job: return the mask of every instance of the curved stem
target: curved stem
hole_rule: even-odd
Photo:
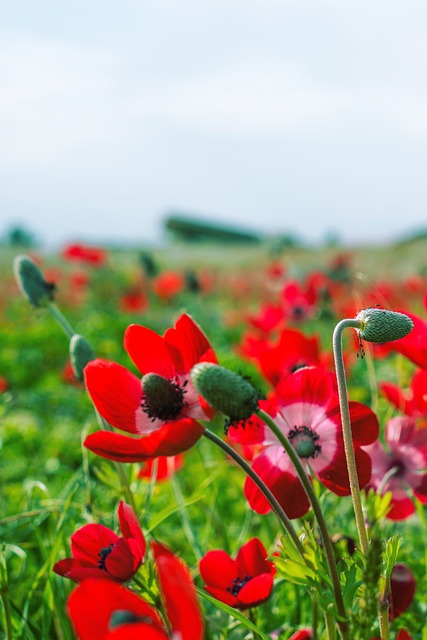
[[[312,485],[306,473],[299,456],[290,442],[273,420],[265,411],[259,410],[257,414],[271,430],[277,438],[290,458],[313,509],[319,528],[322,539],[333,587],[339,620],[338,621],[341,633],[344,638],[348,638],[347,619],[335,557],[332,543],[324,516]]]
[[[51,313],[63,330],[67,337],[71,339],[75,333],[74,329],[60,310],[54,302],[49,302],[48,307]]]
[[[333,335],[333,348],[338,389],[340,410],[345,453],[347,462],[351,494],[359,538],[363,554],[366,557],[369,547],[369,542],[363,514],[357,470],[352,435],[348,396],[342,349],[342,333],[345,328],[359,328],[359,322],[354,319],[344,319],[336,325]]]
[[[215,444],[234,460],[245,472],[257,486],[260,491],[261,491],[280,520],[286,532],[290,537],[303,558],[304,558],[304,548],[295,530],[291,521],[288,517],[278,501],[270,490],[261,479],[253,470],[250,466],[230,445],[225,442],[206,427],[202,435]]]

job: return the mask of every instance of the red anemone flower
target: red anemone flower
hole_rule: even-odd
[[[417,429],[415,421],[409,416],[396,416],[389,421],[386,426],[385,435],[388,451],[385,450],[381,443],[377,442],[366,448],[372,459],[372,477],[369,485],[382,494],[392,492],[391,503],[392,507],[386,517],[392,520],[402,520],[411,516],[415,510],[413,501],[407,492],[409,488],[422,503],[427,504],[427,475],[425,471],[427,467],[427,427]]]
[[[305,466],[309,467],[321,482],[334,493],[343,496],[351,494],[344,449],[338,398],[331,375],[327,370],[309,366],[282,378],[277,387],[275,396],[260,404],[275,420],[280,429],[293,445]],[[276,497],[290,518],[302,517],[309,509],[308,499],[288,456],[274,434],[257,417],[253,417],[248,425],[229,428],[229,437],[245,444],[263,444],[263,450],[254,460],[252,468],[264,481]],[[371,473],[371,461],[369,455],[360,447],[372,443],[378,436],[378,421],[374,413],[366,406],[357,402],[350,402],[350,413],[359,483],[363,488],[369,480]],[[251,479],[247,478],[245,484],[245,495],[252,509],[261,514],[269,512],[271,508],[268,502]]]
[[[187,568],[174,554],[161,544],[155,542],[152,546],[159,582],[171,633],[167,629],[158,612],[135,593],[115,583],[104,580],[88,579],[81,583],[71,594],[68,600],[68,612],[79,640],[160,640],[178,639],[183,640],[203,640],[203,622],[194,586]]]
[[[128,436],[105,431],[99,431],[86,437],[84,445],[98,455],[123,462],[136,462],[159,456],[177,455],[191,447],[201,437],[204,427],[197,421],[212,418],[213,411],[197,393],[191,381],[189,372],[196,363],[203,361],[217,362],[215,355],[205,335],[189,315],[183,314],[172,329],[168,329],[163,337],[143,326],[131,325],[126,330],[124,340],[125,349],[143,376],[142,380],[119,364],[98,359],[89,363],[84,370],[86,386],[98,412],[112,425],[132,435]]]
[[[56,563],[53,568],[54,572],[77,582],[90,578],[108,579],[113,581],[122,582],[130,580],[144,560],[146,548],[145,540],[137,518],[132,508],[120,500],[118,511],[119,524],[122,535],[121,538],[112,530],[101,524],[88,524],[76,531],[71,537],[71,544],[72,558],[67,558]]]
[[[65,247],[62,251],[62,257],[69,261],[75,261],[96,266],[102,266],[106,262],[107,254],[104,249],[88,246],[81,244],[73,244]]]
[[[321,365],[321,358],[319,340],[317,336],[307,337],[300,331],[296,329],[281,329],[277,343],[269,342],[264,339],[258,339],[248,336],[240,349],[243,354],[253,358],[268,381],[275,385],[283,375],[294,372],[301,367]]]
[[[206,583],[205,589],[214,597],[230,606],[243,610],[260,604],[268,599],[272,591],[275,572],[274,564],[267,559],[268,555],[263,545],[259,539],[253,538],[239,550],[234,561],[224,550],[211,550],[201,560],[199,565],[201,577]]]

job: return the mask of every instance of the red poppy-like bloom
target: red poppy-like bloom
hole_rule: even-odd
[[[141,288],[136,286],[136,287],[131,288],[122,295],[119,302],[121,308],[124,312],[129,313],[141,312],[146,310],[148,306],[148,300],[146,295]]]
[[[155,542],[152,546],[160,588],[163,599],[171,633],[167,629],[158,612],[135,593],[111,581],[91,579],[85,580],[70,595],[67,606],[68,612],[79,640],[160,640],[202,640],[204,626],[193,583],[186,566],[169,549]]]
[[[381,390],[390,402],[400,411],[414,418],[427,418],[427,399],[425,391],[427,387],[427,369],[419,369],[413,376],[409,389],[403,390],[401,386],[385,382],[379,384]]]
[[[344,449],[338,398],[330,372],[320,368],[308,367],[282,378],[277,387],[275,395],[265,402],[261,401],[260,406],[271,415],[283,433],[293,445],[305,466],[310,468],[320,481],[333,492],[342,496],[351,494]],[[309,510],[308,499],[288,456],[274,434],[255,416],[243,426],[231,427],[228,433],[231,439],[247,444],[263,444],[263,450],[254,460],[252,468],[264,481],[276,497],[290,518],[301,517]],[[357,468],[360,486],[366,486],[371,474],[371,459],[362,447],[371,443],[378,437],[378,421],[374,413],[366,406],[357,402],[350,402],[350,413]],[[257,513],[264,514],[270,511],[270,505],[251,479],[247,478],[245,485],[245,495],[250,505]]]
[[[307,337],[301,331],[294,329],[283,329],[280,333],[278,340],[274,343],[261,338],[247,336],[239,351],[244,355],[247,355],[255,360],[264,376],[275,386],[283,375],[294,372],[301,367],[321,365],[321,358],[319,340],[317,336]]]
[[[153,279],[151,283],[152,290],[161,300],[170,300],[183,291],[185,287],[185,278],[180,274],[173,271],[166,271]]]
[[[189,315],[183,314],[176,323],[174,328],[168,329],[163,337],[143,326],[131,325],[126,330],[124,340],[125,349],[143,376],[142,380],[120,364],[99,359],[91,361],[84,369],[86,387],[99,413],[113,426],[127,432],[130,436],[104,431],[95,432],[86,438],[84,445],[98,455],[123,462],[136,462],[159,456],[177,455],[191,447],[201,437],[204,427],[197,421],[212,418],[213,411],[197,393],[190,379],[189,372],[196,363],[203,361],[218,362],[205,335]]]
[[[366,448],[372,459],[372,475],[369,486],[383,494],[391,491],[391,509],[386,517],[393,520],[402,520],[411,516],[415,510],[413,502],[407,492],[409,488],[422,503],[427,504],[427,475],[425,471],[427,467],[427,427],[417,429],[415,421],[409,416],[398,416],[391,419],[386,425],[385,437],[388,448],[387,452],[379,441]]]
[[[122,536],[120,537],[112,530],[102,524],[88,524],[76,531],[71,537],[71,546],[72,558],[67,558],[56,563],[53,568],[54,572],[77,582],[90,578],[108,579],[113,581],[122,582],[129,580],[144,561],[146,548],[145,539],[136,516],[132,508],[121,500],[118,509],[118,514],[120,529]]]
[[[275,572],[274,564],[267,559],[268,555],[260,539],[254,538],[239,549],[235,561],[223,550],[211,550],[200,560],[199,567],[201,576],[206,584],[205,589],[214,597],[230,606],[243,610],[261,604],[268,599],[272,591]]]
[[[72,244],[65,247],[62,251],[62,257],[68,261],[84,263],[94,266],[101,266],[106,262],[107,254],[104,249],[88,246],[81,244]]]
[[[318,312],[318,295],[314,283],[309,281],[305,287],[300,282],[292,280],[287,282],[283,288],[281,295],[282,299],[285,317],[288,321],[299,322],[314,317]]]

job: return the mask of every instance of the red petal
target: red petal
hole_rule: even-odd
[[[198,362],[207,360],[216,362],[216,358],[213,354],[211,345],[202,330],[188,314],[183,314],[178,320],[173,329],[168,329],[165,334],[165,340],[179,351],[181,355],[183,369],[180,373],[188,373],[193,366]]]
[[[379,425],[377,417],[369,407],[361,403],[351,401],[349,404],[352,433],[354,446],[368,445],[374,442],[378,438],[379,430]]]
[[[239,601],[240,602],[247,607],[255,606],[262,603],[269,598],[273,587],[273,576],[269,573],[264,573],[247,582],[242,588],[237,596]]]
[[[242,546],[237,555],[236,560],[238,567],[238,576],[249,575],[253,577],[265,573],[271,573],[273,569],[273,566],[271,562],[267,560],[268,554],[262,542],[257,538],[253,538]]]
[[[408,413],[409,404],[402,392],[401,387],[390,383],[382,382],[379,386],[381,391],[392,404],[398,409],[404,413]]]
[[[176,455],[188,449],[196,443],[204,431],[204,427],[192,419],[182,419],[182,420],[165,424],[162,428],[146,437],[134,438],[111,432],[99,431],[89,435],[84,442],[85,446],[96,454],[109,459],[125,462],[139,462],[158,456],[171,456]]]
[[[92,361],[85,367],[84,372],[86,386],[94,404],[101,415],[113,426],[130,433],[138,433],[135,423],[135,413],[141,403],[142,391],[140,380],[122,365],[97,359]]]
[[[118,509],[118,515],[120,528],[123,538],[132,538],[136,540],[139,545],[141,551],[142,561],[145,555],[146,545],[144,536],[139,522],[132,508],[123,501],[120,501]]]
[[[232,595],[229,591],[215,587],[205,586],[205,590],[211,595],[218,600],[232,607],[237,608],[239,607],[239,603],[237,597]]]
[[[130,579],[135,572],[135,567],[134,558],[128,545],[124,539],[119,539],[115,544],[112,550],[105,559],[105,567],[109,574],[122,581],[126,581]]]
[[[265,454],[262,454],[253,461],[252,469],[258,474],[268,487],[276,498],[290,519],[303,516],[309,509],[309,502],[304,490],[298,478],[292,473],[287,471],[283,471],[278,467],[273,465]],[[252,480],[248,477],[245,482],[244,493],[252,509],[261,514],[266,514],[272,509],[264,496]]]
[[[173,378],[176,373],[175,363],[172,360],[164,338],[148,328],[139,325],[133,324],[126,329],[124,337],[124,347],[135,364],[142,374],[152,373],[156,373],[167,378]]]
[[[232,585],[233,580],[238,577],[238,570],[236,561],[231,558],[228,553],[222,550],[213,550],[208,552],[200,561],[199,565],[200,575],[208,587],[212,586],[219,589],[225,590]]]
[[[387,518],[395,521],[402,520],[406,519],[414,514],[415,510],[414,504],[408,496],[406,499],[400,500],[391,500],[391,509],[387,514]]]
[[[345,496],[351,493],[345,453],[343,449],[337,451],[335,456],[329,465],[316,473],[320,481],[330,490],[334,493],[341,496]],[[356,463],[360,488],[363,488],[369,482],[371,475],[371,469],[372,465],[370,456],[362,449],[355,450]]]
[[[158,629],[163,628],[160,619],[156,611],[135,594],[114,582],[107,580],[99,580],[89,579],[82,582],[70,595],[67,606],[69,614],[79,640],[105,640],[108,636],[110,618],[115,611],[128,611],[134,614],[151,620]]]
[[[306,367],[284,377],[280,381],[276,389],[277,394],[283,407],[296,402],[305,402],[311,405],[327,406],[333,394],[333,386],[331,373],[324,369],[319,367]]]
[[[161,590],[164,600],[167,614],[170,621],[173,633],[182,640],[202,640],[204,633],[204,625],[193,582],[185,564],[168,549],[159,543],[153,543],[152,548],[157,568]]]
[[[80,562],[97,567],[99,559],[99,552],[104,548],[116,543],[118,539],[116,533],[104,525],[92,523],[84,526],[76,531],[71,537],[71,548],[73,557]]]

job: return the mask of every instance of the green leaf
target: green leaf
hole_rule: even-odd
[[[218,608],[227,613],[247,628],[255,633],[263,640],[270,640],[270,636],[265,634],[254,624],[243,614],[239,611],[220,601],[216,599],[212,596],[202,589],[197,589],[198,595],[207,600],[213,604]]]

